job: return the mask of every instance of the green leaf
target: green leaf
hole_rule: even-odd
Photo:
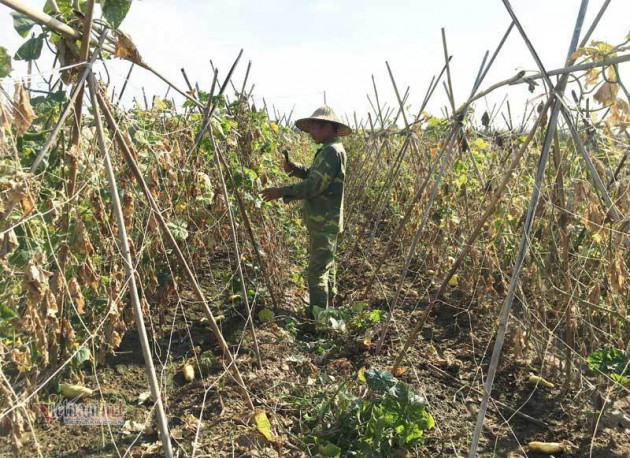
[[[413,424],[411,425],[406,425],[406,427],[403,427],[400,433],[404,434],[403,440],[405,444],[411,444],[418,440],[422,438],[423,434],[423,430],[417,425]]]
[[[425,410],[424,410],[422,414],[423,418],[420,425],[421,429],[426,430],[431,429],[435,426],[435,422],[431,414]]]
[[[337,446],[331,443],[327,443],[326,445],[319,445],[318,450],[318,454],[323,457],[337,458],[341,456],[341,449]]]
[[[79,349],[72,359],[72,365],[77,368],[81,367],[83,363],[90,360],[91,354],[90,349],[87,347],[81,347],[83,348]]]
[[[345,332],[346,328],[345,321],[342,319],[336,319],[332,317],[329,317],[330,324],[330,328],[335,331],[344,332]]]
[[[368,316],[368,320],[373,323],[377,323],[381,321],[385,313],[384,311],[379,309],[375,309],[370,312]]]
[[[320,317],[321,314],[327,309],[317,306],[312,306],[312,313],[316,322],[321,322]],[[325,324],[325,323],[326,322],[322,323]]]
[[[19,48],[14,57],[17,60],[32,61],[37,59],[40,57],[43,45],[44,37],[43,33],[37,37],[33,37],[28,40]]]
[[[187,229],[186,230],[187,225],[184,221],[178,220],[168,221],[167,225],[171,232],[175,240],[182,241],[186,239],[189,235]]]
[[[11,58],[6,49],[6,48],[0,46],[0,78],[4,77],[10,74],[12,70],[11,63]]]
[[[351,307],[351,308],[354,313],[358,313],[362,312],[367,305],[367,302],[363,302],[354,302]]]
[[[199,356],[198,360],[199,364],[199,368],[202,374],[206,374],[210,372],[213,368],[219,367],[219,362],[217,358],[211,350],[206,350]]]
[[[29,17],[23,14],[16,12],[10,13],[13,18],[13,24],[15,29],[21,37],[26,38],[29,32],[35,24]]]
[[[66,101],[66,94],[64,90],[58,90],[60,91],[53,92],[43,96],[31,97],[31,104],[37,113],[48,113]]]
[[[381,371],[371,368],[366,370],[364,376],[365,374],[366,383],[370,389],[374,389],[381,392],[387,392],[394,386],[399,382],[393,375],[393,374],[387,371]]]
[[[103,16],[114,28],[118,28],[121,24],[126,16],[130,8],[131,4],[131,0],[103,0],[102,5]]]
[[[258,314],[260,321],[264,323],[268,323],[273,321],[275,317],[275,315],[273,311],[267,308],[261,310]]]
[[[0,304],[0,322],[4,322],[9,321],[16,317],[17,315],[12,309],[7,306],[3,304]]]
[[[75,16],[73,6],[74,0],[57,0],[56,3],[60,13],[65,19],[69,19]],[[79,8],[81,12],[85,12],[86,8],[87,0],[79,0]],[[54,13],[51,7],[49,6],[49,2],[47,1],[44,7],[44,12],[48,14],[53,15]]]
[[[588,355],[586,359],[589,369],[594,372],[600,372],[604,374],[611,374],[624,375],[623,372],[628,362],[627,357],[624,351],[613,348],[609,348],[607,349],[600,349]]]

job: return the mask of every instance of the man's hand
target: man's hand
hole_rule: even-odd
[[[280,188],[276,187],[265,188],[261,193],[261,194],[265,201],[272,201],[280,198],[281,196],[282,198]]]
[[[283,163],[283,169],[286,173],[290,173],[292,172],[294,167],[293,163],[289,160],[289,154],[288,150],[284,150],[283,153],[285,160]]]

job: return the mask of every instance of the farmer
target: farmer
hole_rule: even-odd
[[[310,134],[314,142],[323,145],[316,151],[310,168],[285,160],[283,168],[289,175],[300,178],[300,182],[285,187],[271,187],[262,191],[263,198],[268,202],[282,197],[285,203],[296,200],[303,200],[303,219],[308,229],[309,241],[309,258],[307,276],[310,300],[309,312],[313,314],[314,306],[326,308],[332,301],[337,292],[335,280],[336,273],[335,256],[338,234],[343,231],[344,182],[346,171],[346,154],[339,137],[351,134],[351,129],[340,120],[330,107],[324,105],[316,110],[310,117],[297,120],[295,124],[297,128]]]

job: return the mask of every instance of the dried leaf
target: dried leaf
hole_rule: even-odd
[[[604,223],[605,216],[601,209],[599,204],[593,202],[589,202],[587,210],[587,219],[586,224],[587,228],[593,231],[599,231],[602,227],[603,221]]]
[[[146,181],[149,188],[154,197],[158,197],[159,183],[159,179],[157,171],[157,170],[154,166],[149,172]]]
[[[20,203],[23,198],[28,194],[28,189],[25,181],[21,181],[9,180],[8,182],[9,188],[5,191],[6,199],[7,203],[14,205]]]
[[[7,109],[1,102],[0,104],[0,131],[6,128],[6,129],[10,128],[12,121],[11,115],[9,109]]]
[[[61,66],[63,67],[73,65],[81,61],[79,47],[73,39],[62,37],[53,37],[51,41],[57,50],[57,56]],[[61,74],[61,78],[64,84],[68,85],[73,83],[81,70],[79,67],[75,67],[65,70]]]
[[[586,80],[585,83],[585,87],[587,88],[596,84],[599,78],[601,71],[595,68],[590,70],[587,74]]]
[[[73,348],[75,341],[75,333],[71,323],[70,323],[69,319],[65,318],[62,323],[61,328],[66,344],[66,348],[69,349]]]
[[[126,420],[121,429],[121,433],[127,435],[134,433],[142,432],[146,434],[153,434],[154,432],[153,428],[148,424],[144,424],[140,422],[137,422],[133,420]]]
[[[34,210],[35,206],[32,197],[28,194],[23,198],[22,198],[20,202],[23,209],[23,216],[27,216],[28,215]]]
[[[621,112],[625,114],[630,114],[630,105],[624,100],[620,98],[619,97],[616,101],[616,108]]]
[[[132,217],[134,212],[135,206],[135,198],[131,192],[125,192],[122,203],[122,209],[125,227],[128,233],[131,229],[132,225]]]
[[[78,274],[81,286],[89,287],[95,291],[98,287],[99,281],[99,277],[96,273],[93,266],[92,262],[90,258],[86,258],[79,268]]]
[[[32,366],[31,354],[28,348],[24,351],[20,351],[15,349],[10,353],[10,357],[11,361],[15,363],[19,372],[21,373],[30,370]]]
[[[19,245],[17,237],[14,230],[12,229],[7,233],[6,233],[2,241],[2,244],[0,248],[0,258],[3,258],[14,251]]]
[[[74,301],[76,309],[77,309],[77,313],[82,314],[84,313],[84,309],[85,301],[79,285],[76,278],[72,278],[68,283],[68,287],[70,295]]]
[[[392,369],[392,374],[396,377],[401,377],[406,371],[406,369],[401,367],[397,367]]]
[[[30,97],[21,82],[17,81],[15,85],[13,115],[19,136],[28,130],[36,116],[30,104]]]
[[[49,288],[49,277],[52,276],[52,273],[44,270],[38,265],[36,260],[30,259],[24,272],[23,283],[23,288],[27,294],[27,297],[34,303],[38,303],[43,300]]]
[[[75,231],[75,242],[77,251],[81,254],[88,256],[94,251],[93,245],[91,243],[88,232],[82,220],[77,220]]]
[[[57,303],[55,296],[52,291],[48,290],[45,295],[45,299],[42,304],[42,308],[46,317],[51,318],[56,318],[58,311]]]
[[[625,281],[627,274],[623,260],[621,252],[617,252],[615,256],[614,261],[610,263],[610,270],[609,274],[611,287],[617,292],[622,292]]]
[[[118,30],[115,31],[117,38],[115,45],[115,52],[114,56],[120,58],[128,60],[137,64],[141,66],[146,66],[146,64],[143,60],[137,48],[131,39],[130,36]]]
[[[602,85],[598,90],[594,96],[594,100],[601,104],[605,106],[611,106],[616,103],[617,98],[617,94],[619,89],[617,84],[606,81]]]
[[[351,362],[346,358],[339,358],[328,362],[327,367],[327,371],[332,373],[345,375],[349,374],[353,372],[353,368]]]
[[[52,199],[51,198],[48,202],[48,213],[50,216],[50,220],[53,225],[56,223],[60,215],[59,208],[61,207],[61,203],[59,201]]]

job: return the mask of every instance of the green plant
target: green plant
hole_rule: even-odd
[[[314,430],[314,440],[318,453],[323,456],[348,456],[379,457],[386,456],[394,450],[409,450],[422,444],[425,431],[434,427],[434,419],[426,409],[426,403],[423,397],[415,393],[412,388],[394,377],[390,372],[368,369],[360,376],[366,383],[368,390],[367,396],[359,397],[345,390],[339,390],[333,401],[326,404],[320,416],[325,421]]]
[[[313,314],[316,322],[320,330],[343,334],[347,332],[357,333],[366,330],[371,327],[380,322],[386,317],[386,312],[379,309],[365,310],[366,302],[356,302],[351,305],[346,305],[336,308],[324,308],[313,306]]]
[[[613,348],[605,348],[603,349],[599,349],[588,355],[586,359],[589,370],[595,373],[605,375],[609,377],[617,383],[624,384],[630,380],[626,373],[627,373],[628,359],[624,351]]]

